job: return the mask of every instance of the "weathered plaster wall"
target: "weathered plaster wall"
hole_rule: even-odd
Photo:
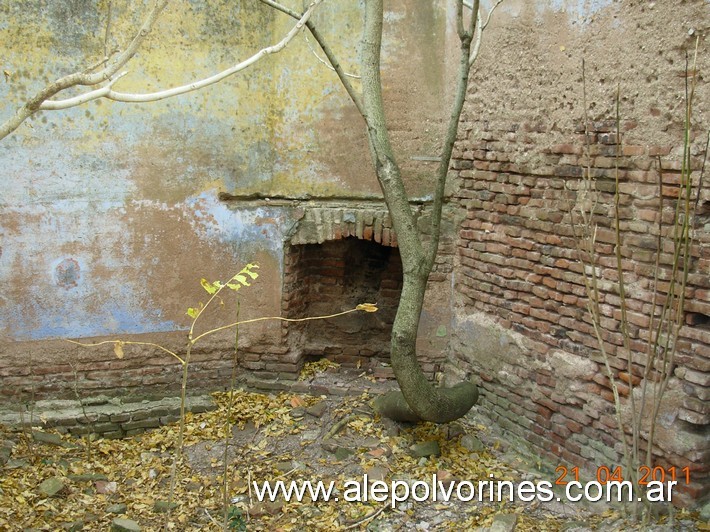
[[[205,297],[198,280],[228,277],[247,262],[259,261],[262,275],[254,289],[242,292],[241,318],[283,313],[284,246],[311,213],[332,202],[333,212],[366,207],[379,196],[359,118],[334,77],[299,37],[286,51],[217,86],[172,100],[137,106],[100,102],[61,112],[42,113],[0,143],[0,399],[5,402],[73,395],[73,382],[83,395],[161,396],[175,389],[179,374],[175,360],[147,347],[127,349],[124,359],[116,359],[111,350],[84,350],[58,340],[66,336],[98,339],[122,337],[180,348],[188,321],[185,309]],[[608,133],[617,81],[620,85],[629,182],[653,178],[649,168],[657,152],[673,174],[678,166],[685,49],[708,31],[708,2],[506,0],[492,23],[473,76],[453,171],[458,211],[447,220],[463,219],[456,248],[447,228],[422,321],[419,345],[430,374],[439,370],[437,358],[449,344],[456,361],[452,374],[477,373],[482,379],[482,405],[508,430],[573,465],[593,468],[618,458],[606,387],[592,349],[562,207],[564,185],[580,175],[581,59],[587,59],[588,108],[594,124],[594,169],[609,177]],[[387,5],[383,77],[392,132],[411,195],[426,199],[451,89],[453,55],[438,54],[446,43],[456,48],[449,3],[398,1]],[[141,92],[181,84],[216,72],[279,40],[293,22],[251,2],[175,2],[116,89]],[[91,63],[103,54],[106,2],[0,2],[3,118],[48,81]],[[694,483],[684,493],[698,497],[707,490],[707,329],[696,327],[684,346],[660,449],[666,464],[694,464]],[[240,332],[242,359],[246,366],[282,379],[298,368],[298,352],[290,349],[280,323],[260,323]],[[356,71],[360,18],[357,3],[329,0],[320,7],[315,19],[332,41],[347,70]],[[226,333],[206,340],[194,352],[190,385],[212,390],[226,383],[232,334]],[[147,1],[114,2],[109,47],[126,44],[126,35],[140,23]],[[707,249],[698,249],[692,303],[697,314],[707,315]],[[708,85],[700,75],[693,154],[699,157],[707,124]],[[223,323],[234,315],[234,303],[229,303],[205,324]],[[708,70],[707,39],[703,39],[699,56],[701,73]],[[452,272],[455,268],[456,318],[450,319]],[[367,238],[384,238],[374,221]]]
[[[597,241],[600,269],[604,339],[626,408],[630,378],[620,332],[612,224],[615,165],[619,164],[623,270],[627,285],[631,346],[643,354],[651,310],[658,200],[657,156],[661,156],[665,223],[669,222],[674,185],[679,182],[683,137],[686,50],[692,53],[699,35],[698,70],[691,136],[693,179],[697,182],[710,124],[707,73],[710,66],[710,3],[704,0],[677,2],[529,2],[506,1],[492,24],[471,84],[453,167],[460,186],[457,196],[465,219],[460,228],[455,276],[458,311],[452,351],[455,358],[453,373],[479,375],[482,391],[481,406],[503,427],[558,463],[595,472],[600,465],[620,464],[620,447],[609,382],[586,308],[587,298],[569,213],[577,201],[584,169],[589,166],[600,190]],[[679,486],[677,503],[705,496],[709,491],[710,415],[708,408],[710,377],[710,247],[707,205],[710,198],[706,177],[694,226],[695,244],[686,294],[686,323],[678,343],[677,365],[659,421],[655,463],[662,466],[691,467],[691,484]],[[585,156],[582,60],[585,64],[590,156]],[[615,105],[617,86],[620,94],[621,156],[616,160]],[[666,242],[660,262],[667,275],[672,253]]]
[[[253,289],[241,291],[241,318],[281,314],[284,241],[310,204],[298,203],[305,198],[376,199],[380,193],[370,165],[362,123],[333,73],[320,63],[301,35],[286,50],[215,86],[174,99],[138,105],[98,101],[69,110],[40,113],[0,143],[0,286],[0,387],[3,400],[46,395],[72,395],[71,384],[76,379],[83,394],[101,390],[137,395],[166,393],[177,381],[176,361],[149,348],[126,349],[125,359],[116,360],[110,348],[85,350],[64,343],[60,338],[124,338],[161,343],[180,350],[189,321],[185,309],[206,298],[198,279],[226,279],[247,262],[259,261],[261,277]],[[216,0],[173,2],[115,89],[145,92],[183,84],[221,70],[280,40],[294,22],[258,3]],[[422,159],[436,154],[447,93],[449,60],[437,52],[452,35],[445,25],[450,13],[442,2],[418,6],[402,1],[388,5],[383,76],[395,138],[413,195],[427,196],[424,178],[436,163]],[[0,82],[3,118],[48,82],[92,63],[103,54],[108,2],[20,2],[1,0],[0,45],[4,75]],[[347,71],[356,71],[361,15],[358,3],[329,1],[321,5],[314,19],[333,45]],[[231,333],[207,339],[195,353],[193,385],[208,388],[223,385]],[[260,323],[241,331],[243,354],[253,360],[287,357],[279,323]],[[108,49],[123,47],[142,20],[150,2],[127,0],[113,3]],[[233,302],[205,321],[205,326],[232,320]],[[450,320],[446,310],[432,310],[429,329],[435,331]],[[442,336],[426,341],[432,352],[442,353]],[[332,311],[343,310],[335,300]]]

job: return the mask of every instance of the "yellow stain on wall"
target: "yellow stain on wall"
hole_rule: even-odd
[[[299,35],[286,49],[213,86],[172,99],[146,104],[129,104],[98,100],[76,109],[41,113],[32,122],[38,125],[22,141],[42,145],[40,128],[55,133],[69,131],[74,150],[92,153],[114,147],[118,164],[131,167],[138,193],[153,199],[174,201],[214,187],[233,193],[260,191],[264,194],[325,195],[371,194],[379,191],[369,160],[363,124],[335,74],[314,55],[321,52],[312,38],[309,47],[303,35]],[[136,57],[125,68],[129,73],[116,83],[115,90],[142,93],[178,86],[212,75],[279,41],[294,26],[295,20],[260,3],[210,0],[202,2],[174,2],[167,7]],[[93,63],[103,55],[109,1],[103,0],[92,6],[83,4],[71,11],[72,3],[52,3],[0,0],[0,6],[9,13],[7,24],[0,28],[0,42],[12,44],[1,66],[14,73],[2,96],[9,107],[21,105],[32,93],[59,76]],[[357,74],[362,15],[358,3],[330,1],[320,5],[313,18],[347,70]],[[152,4],[138,0],[112,1],[108,49],[124,49]],[[292,1],[292,9],[302,10],[302,2]],[[71,89],[69,97],[86,89]],[[407,47],[394,46],[398,54]],[[164,187],[165,174],[172,176]]]

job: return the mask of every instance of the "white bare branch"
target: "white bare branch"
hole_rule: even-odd
[[[296,24],[280,42],[261,50],[246,60],[210,77],[182,86],[156,92],[143,94],[125,93],[114,91],[111,87],[127,72],[117,73],[134,55],[151,30],[158,17],[170,0],[159,0],[152,9],[126,49],[111,61],[107,56],[87,69],[62,77],[44,88],[17,110],[13,116],[0,125],[0,140],[14,131],[28,118],[40,110],[57,110],[71,108],[95,99],[104,98],[116,101],[133,103],[152,102],[194,91],[219,82],[225,78],[250,66],[267,55],[278,53],[286,47],[308,21],[313,11],[323,0],[313,0]],[[53,96],[68,88],[76,86],[93,86],[108,81],[103,87],[75,97],[62,100],[48,100]],[[104,68],[92,74],[89,72],[105,63]],[[105,30],[109,32],[110,19]]]
[[[56,94],[68,88],[76,86],[93,86],[111,79],[134,55],[151,30],[159,16],[170,0],[159,0],[148,14],[142,25],[125,50],[112,60],[105,58],[97,63],[87,71],[76,72],[58,79],[41,90],[16,111],[13,116],[0,125],[0,140],[16,130],[25,120],[39,111],[42,103]],[[104,63],[106,66],[101,70],[92,74],[87,73],[92,69],[97,67]]]
[[[135,93],[126,93],[114,91],[111,87],[125,72],[113,79],[105,86],[79,96],[62,100],[49,100],[41,103],[40,110],[58,110],[74,107],[95,99],[104,98],[118,102],[135,103],[142,103],[158,101],[201,89],[210,85],[215,84],[232,75],[249,67],[267,55],[278,53],[284,49],[302,29],[315,9],[323,0],[313,0],[296,24],[281,41],[271,46],[264,48],[247,59],[229,68],[211,76],[188,84],[156,92],[139,94]]]
[[[62,100],[45,100],[40,106],[40,110],[59,110],[74,107],[102,97],[107,97],[112,92],[111,88],[117,81],[129,72],[125,71],[118,74],[109,80],[108,84],[98,89],[75,97]]]
[[[338,61],[333,51],[310,19],[306,25],[314,38],[319,45],[338,76],[343,86],[360,113],[364,113],[361,94],[356,91],[350,82],[349,78]],[[285,6],[273,0],[259,0],[259,1],[284,13],[295,19],[299,18],[298,14]]]
[[[336,69],[332,67],[329,62],[321,58],[317,52],[312,46],[310,42],[306,33],[304,33],[304,37],[307,45],[309,49],[316,58],[316,59],[330,70],[336,73]],[[353,74],[343,71],[344,76],[355,79],[361,79],[361,76]]]
[[[485,30],[489,23],[492,15],[495,10],[504,0],[497,0],[488,13],[484,21],[483,22],[480,11],[477,18],[475,44],[474,44],[469,59],[469,66],[473,65],[479,54],[482,38],[483,31]],[[470,9],[474,9],[470,0],[463,0],[463,5]]]

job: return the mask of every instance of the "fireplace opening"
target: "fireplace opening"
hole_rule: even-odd
[[[284,299],[284,316],[290,318],[329,315],[353,308],[360,303],[376,303],[379,309],[376,313],[355,312],[329,319],[286,324],[289,347],[300,352],[300,362],[308,361],[324,357],[347,366],[367,367],[389,359],[391,330],[402,288],[402,267],[398,248],[386,246],[372,241],[350,237],[316,244],[290,245],[285,260]]]

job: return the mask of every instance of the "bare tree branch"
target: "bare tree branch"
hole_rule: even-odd
[[[463,23],[463,10],[464,2],[461,0],[456,1],[456,23],[457,33],[459,38],[463,38],[465,31]]]
[[[112,2],[113,1],[109,0],[108,4],[107,13],[107,17],[105,30],[104,37],[104,57],[109,57],[108,50],[108,44],[110,36],[111,25],[112,13]]]
[[[328,61],[325,60],[320,57],[317,52],[312,46],[306,34],[304,32],[304,38],[307,45],[309,49],[319,62],[326,66],[329,69],[335,73],[335,70]],[[345,72],[344,71],[344,75],[350,78],[357,79],[361,79],[361,76]]]
[[[441,159],[436,173],[436,185],[432,210],[432,218],[431,239],[426,258],[427,268],[432,269],[437,254],[440,237],[441,218],[447,175],[458,131],[460,118],[465,100],[471,66],[471,50],[473,35],[475,28],[479,27],[480,16],[479,7],[479,0],[474,0],[471,16],[470,26],[468,30],[463,30],[463,16],[462,9],[457,9],[457,25],[461,42],[461,53],[457,75],[457,86],[442,149]]]
[[[355,90],[348,78],[348,74],[342,68],[334,53],[318,30],[313,22],[308,20],[306,26],[323,51],[339,78],[342,84],[358,110],[364,117],[364,111],[361,94]],[[258,0],[263,3],[272,7],[294,18],[299,18],[298,14],[287,7],[273,0]]]
[[[99,98],[104,98],[118,102],[137,103],[153,102],[195,91],[216,83],[252,65],[267,55],[278,53],[284,49],[302,29],[315,9],[324,0],[314,0],[300,18],[297,23],[282,40],[271,46],[264,48],[247,59],[227,69],[207,78],[184,85],[160,91],[142,94],[117,92],[111,88],[114,83],[127,72],[122,73],[105,86],[90,92],[68,99],[42,102],[40,110],[57,110],[71,108]]]
[[[109,95],[114,92],[110,89],[118,80],[129,73],[125,71],[116,75],[109,80],[108,84],[101,88],[75,97],[62,100],[45,100],[40,106],[40,110],[59,110],[71,108],[102,97],[106,97],[112,99]]]
[[[420,259],[424,254],[414,215],[409,202],[391,142],[386,122],[383,99],[380,67],[383,18],[383,0],[366,0],[362,45],[361,68],[364,106],[361,112],[366,124],[369,144],[376,172],[400,245],[400,253],[405,248],[412,253],[401,253],[404,272],[412,272],[422,267]]]
[[[457,81],[457,90],[451,113],[436,177],[436,187],[434,195],[431,232],[432,236],[427,256],[427,264],[429,268],[433,267],[438,249],[440,234],[441,214],[448,170],[458,130],[458,125],[466,95],[470,70],[479,53],[483,32],[490,22],[492,13],[504,0],[497,0],[483,22],[481,14],[480,0],[458,0],[457,5],[457,32],[461,41],[462,54],[459,66]],[[471,18],[468,30],[464,26],[463,5],[471,10]]]
[[[481,12],[478,14],[476,28],[476,38],[469,59],[469,65],[473,65],[479,54],[481,44],[483,31],[485,30],[489,23],[492,15],[495,10],[504,0],[497,0],[488,13],[484,22],[482,22]],[[473,9],[473,5],[469,1],[464,1],[464,5],[470,9]]]
[[[4,138],[15,130],[28,118],[38,111],[43,102],[61,91],[74,86],[91,86],[108,80],[133,57],[142,43],[150,32],[157,19],[170,0],[159,0],[149,13],[138,31],[126,49],[113,60],[108,62],[103,69],[93,74],[82,72],[76,72],[60,78],[41,90],[16,111],[14,115],[0,126],[0,139]]]

